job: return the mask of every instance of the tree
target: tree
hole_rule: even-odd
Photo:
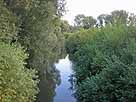
[[[62,58],[62,53],[64,50],[64,35],[62,31],[63,31],[61,27],[61,22],[60,18],[63,14],[65,10],[64,6],[65,4],[65,0],[3,0],[6,8],[15,16],[18,24],[19,25],[17,30],[18,30],[16,38],[16,42],[21,44],[26,50],[26,51],[29,55],[28,59],[26,59],[27,63],[27,65],[26,63],[27,68],[32,68],[37,70],[39,76],[40,82],[39,86],[40,90],[39,97],[43,100],[44,100],[41,94],[46,92],[46,91],[42,89],[41,82],[46,83],[43,81],[47,81],[47,77],[52,77],[49,79],[54,80],[56,84],[57,79],[55,75],[56,71],[54,67],[52,67],[55,61],[56,62],[61,56]],[[53,91],[54,93],[54,87],[50,87]],[[46,88],[46,85],[43,86]]]
[[[3,3],[4,2],[0,3],[0,14],[1,12],[0,17],[0,39],[1,41],[10,42],[12,39],[16,37],[17,33],[17,27],[18,29],[17,25],[18,26],[17,24],[17,20],[15,15],[7,9]]]
[[[129,16],[128,21],[128,25],[135,26],[136,26],[136,15],[133,13],[132,12]]]
[[[45,100],[45,97],[42,97],[42,93],[46,93],[45,89],[44,91],[41,82],[42,82],[46,81],[48,76],[52,77],[50,79],[54,81],[54,80],[57,81],[57,79],[54,73],[56,73],[56,70],[52,66],[61,56],[62,58],[62,53],[64,50],[64,35],[62,32],[60,17],[62,9],[64,3],[62,2],[65,0],[24,0],[26,1],[20,0],[10,0],[10,4],[13,4],[11,5],[7,4],[7,8],[11,8],[10,10],[18,17],[20,24],[18,33],[17,38],[17,42],[19,43],[27,49],[26,51],[29,55],[29,57],[27,60],[27,67],[30,68],[36,69],[38,72],[39,77],[40,81],[39,87],[40,91],[39,96],[37,100]],[[22,5],[21,3],[25,4],[24,6],[20,6]],[[51,87],[52,90],[54,90],[54,87]],[[44,87],[45,87],[46,90],[46,84]]]
[[[63,20],[59,21],[61,22],[60,28],[61,26],[61,32],[64,32],[62,33],[66,32],[70,32],[70,26],[68,22],[68,21]]]
[[[82,22],[84,18],[85,20],[85,15],[81,14],[80,14],[76,16],[75,17],[74,22],[75,20],[75,26],[83,26],[83,22]]]
[[[128,19],[129,15],[128,12],[127,12],[123,10],[116,10],[112,12],[111,13],[112,19],[112,23],[122,23],[127,25],[128,23]]]
[[[128,11],[122,10],[116,10],[112,12],[111,12],[110,16],[109,14],[103,14],[98,16],[97,19],[99,22],[98,26],[99,25],[101,27],[105,26],[106,25],[121,24],[128,25],[126,26],[130,25],[128,26],[132,25],[130,26],[135,26],[136,18],[135,14],[127,12]]]
[[[68,53],[70,58],[74,65],[75,79],[75,91],[76,89],[75,95],[78,101],[79,102],[134,102],[136,98],[135,94],[136,90],[136,86],[135,88],[136,82],[135,78],[136,76],[136,58],[135,60],[136,54],[136,27],[134,26],[127,26],[124,24],[117,25],[119,24],[112,24],[114,25],[102,27],[101,29],[97,28],[95,28],[87,30],[79,31],[69,36],[66,42],[66,49]]]
[[[75,26],[79,27],[83,27],[84,29],[88,29],[94,27],[95,23],[96,25],[96,20],[91,16],[87,16],[80,14],[76,16],[74,20],[75,22]]]
[[[92,16],[88,16],[84,18],[83,21],[83,28],[88,29],[94,27],[95,23],[96,25],[96,21]]]
[[[97,19],[99,22],[98,26],[99,25],[101,27],[105,25],[106,24],[111,24],[112,18],[112,16],[107,14],[102,14],[98,16]]]
[[[26,62],[24,62],[27,58],[27,54],[25,54],[21,47],[18,46],[18,48],[14,45],[11,46],[11,45],[0,42],[0,101],[3,102],[33,102],[35,100],[35,96],[37,93],[38,92],[37,87],[37,77],[35,76],[36,72],[35,70],[29,69],[25,68]]]
[[[16,14],[19,16],[21,14],[25,14],[25,13],[28,9],[29,11],[33,3],[32,1],[34,0],[3,0],[6,4],[8,8],[9,8],[13,11],[17,13]],[[37,0],[34,2],[39,2]],[[20,11],[20,12],[19,13],[19,11]]]

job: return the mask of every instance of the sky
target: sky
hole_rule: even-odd
[[[66,6],[67,12],[63,18],[63,19],[68,21],[69,23],[73,25],[74,17],[78,14],[83,14],[87,16],[94,16],[92,17],[97,18],[98,15],[103,14],[111,14],[109,13],[115,10],[125,10],[129,12],[134,13],[136,14],[136,0],[66,0],[67,4]]]

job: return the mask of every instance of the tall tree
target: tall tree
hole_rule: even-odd
[[[94,27],[95,23],[96,25],[96,20],[91,16],[86,16],[82,14],[80,14],[76,16],[74,20],[75,22],[75,26],[80,27],[82,27],[86,29],[93,27]]]
[[[20,45],[17,44],[16,46],[10,42],[13,42],[17,37],[18,30],[19,28],[19,24],[18,19],[14,13],[8,9],[3,1],[4,0],[1,0],[0,3],[0,102],[32,102],[36,100],[36,98],[35,97],[38,92],[37,87],[37,81],[36,71],[30,68],[29,69],[25,67],[26,63],[25,61],[28,57],[28,56]]]
[[[128,12],[127,12],[124,10],[116,10],[112,12],[111,13],[112,19],[112,23],[119,23],[128,24],[128,19],[129,15]]]
[[[97,19],[99,22],[99,24],[97,25],[104,26],[106,24],[111,24],[112,18],[112,16],[107,14],[102,14],[98,16]]]
[[[0,42],[0,102],[34,102],[36,98],[35,99],[35,95],[38,93],[37,86],[37,80],[36,82],[37,77],[34,75],[36,74],[35,70],[29,69],[26,68],[25,65],[26,62],[24,62],[27,58],[27,54],[23,52],[25,51],[20,47],[12,46],[10,44],[6,44],[2,42]],[[34,79],[36,80],[33,80]]]
[[[102,27],[101,29],[97,28],[86,30],[79,31],[69,36],[66,42],[66,48],[70,58],[74,65],[74,69],[75,73],[74,72],[75,80],[75,85],[76,91],[75,95],[78,101],[79,102],[133,102],[136,98],[135,94],[136,90],[136,86],[135,88],[136,82],[135,78],[136,76],[136,27],[132,26],[127,26],[123,24],[119,25],[115,25]]]
[[[84,18],[83,21],[83,28],[88,29],[94,27],[95,24],[96,26],[96,21],[92,16],[88,16]]]
[[[119,24],[123,24],[129,26],[127,25],[131,25],[135,26],[136,19],[136,15],[132,13],[130,13],[124,10],[116,10],[112,12],[110,13],[112,14],[103,14],[99,16],[98,16],[97,20],[99,21],[99,24],[98,24],[100,27],[108,24],[108,25]]]
[[[37,99],[41,102],[46,99],[44,98],[42,94],[46,94],[46,92],[43,88],[41,83],[45,81],[50,75],[51,79],[50,77],[51,80],[56,80],[55,78],[55,74],[54,74],[56,70],[52,67],[54,62],[55,62],[61,57],[62,53],[64,50],[64,36],[61,31],[61,25],[60,16],[63,14],[64,10],[64,4],[65,6],[64,0],[5,0],[6,4],[7,2],[7,6],[18,18],[20,23],[19,30],[17,38],[17,42],[18,42],[27,49],[27,53],[29,54],[29,58],[27,60],[28,64],[26,65],[27,67],[36,69],[38,72],[40,81],[39,88],[40,88],[39,99]],[[54,87],[50,86],[48,86],[52,88],[53,91]],[[46,90],[46,84],[44,87],[45,87]]]
[[[82,22],[84,18],[85,20],[85,15],[81,14],[80,14],[76,16],[75,17],[74,22],[75,20],[75,26],[83,26],[83,22]]]
[[[17,25],[18,27],[17,20],[17,19],[15,15],[5,7],[4,3],[1,1],[0,4],[0,41],[10,42],[12,39],[16,37],[17,33],[17,27],[18,29]]]

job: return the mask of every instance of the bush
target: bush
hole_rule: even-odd
[[[25,66],[26,63],[23,61],[27,58],[27,54],[25,54],[21,47],[16,48],[16,46],[11,46],[8,44],[7,44],[0,42],[0,102],[33,102],[35,100],[35,96],[37,93],[37,80],[35,74],[35,70],[29,69],[28,70]]]
[[[76,81],[76,96],[79,102],[135,102],[136,96],[136,64],[136,28],[134,27],[130,27],[123,25],[114,25],[112,26],[108,26],[101,29],[90,30],[84,31],[85,33],[80,32],[76,34],[74,34],[70,37],[68,38],[66,48],[70,55],[70,59],[74,62],[75,68],[74,66]],[[74,47],[72,48],[73,45],[79,47]],[[78,39],[79,43],[76,43]],[[81,38],[77,37],[76,36],[81,36],[79,37]],[[87,38],[83,37],[82,36],[87,36],[85,37]],[[83,41],[84,38],[84,43]],[[72,50],[75,49],[77,50]]]
[[[12,40],[12,39],[16,37],[17,31],[17,19],[14,14],[7,9],[4,4],[0,2],[0,40],[3,41],[7,41],[5,42],[9,41],[8,42]]]

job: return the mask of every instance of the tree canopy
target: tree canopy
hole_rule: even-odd
[[[62,53],[64,52],[64,40],[63,29],[60,17],[64,14],[65,10],[65,0],[0,0],[0,43],[2,47],[0,47],[1,54],[0,54],[2,62],[0,68],[1,66],[3,72],[0,71],[0,76],[2,73],[2,84],[0,79],[0,88],[2,88],[2,92],[0,89],[0,100],[2,100],[2,102],[10,102],[14,100],[18,102],[32,102],[35,100],[36,96],[35,96],[38,92],[36,85],[37,85],[37,81],[35,78],[35,74],[38,75],[38,79],[42,82],[47,79],[50,75],[50,79],[56,82],[57,82],[56,76],[56,71],[54,67],[52,67],[54,63],[55,62],[60,58],[62,57]],[[8,67],[9,72],[6,74],[4,74],[8,71],[4,69],[9,65],[9,69]],[[40,92],[43,91],[40,86],[40,84],[38,84],[38,85]],[[2,54],[8,58],[4,59]],[[51,88],[54,93],[54,87],[51,87]],[[8,86],[3,87],[6,83],[7,85]],[[30,56],[26,57],[27,53]],[[5,64],[4,66],[3,64],[3,60]],[[16,46],[13,45],[18,45]],[[36,71],[37,73],[34,72]],[[12,91],[11,93],[9,92]],[[41,99],[40,95],[39,96]]]
[[[37,82],[36,71],[31,69],[27,69],[25,66],[26,64],[25,60],[27,59],[27,54],[25,54],[21,47],[16,48],[16,46],[11,46],[11,45],[0,42],[0,101],[3,102],[34,102],[35,98],[36,100],[35,96],[38,92],[37,87]],[[36,80],[33,80],[34,79]]]
[[[136,28],[135,23],[134,21],[132,25],[128,23],[129,19],[128,18],[130,17],[127,12],[123,11],[114,11],[109,15],[101,15],[97,18],[100,22],[100,27],[95,27],[88,29],[82,29],[72,33],[67,37],[66,44],[66,50],[69,55],[70,59],[73,63],[74,76],[75,80],[74,87],[75,85],[75,97],[77,98],[78,102],[134,102],[136,98],[135,94],[136,90],[136,79],[135,81],[136,73]]]
[[[81,27],[86,28],[84,29],[88,29],[94,27],[95,23],[96,25],[96,20],[91,16],[86,16],[82,14],[80,14],[76,16],[74,20],[75,21],[75,25]]]

